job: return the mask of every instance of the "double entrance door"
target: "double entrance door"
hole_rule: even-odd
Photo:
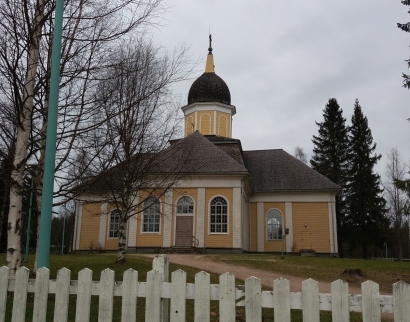
[[[193,244],[193,216],[177,216],[176,219],[176,235],[175,246],[186,247],[191,247]]]

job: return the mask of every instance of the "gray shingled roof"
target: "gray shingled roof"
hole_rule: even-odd
[[[166,172],[170,171],[182,163],[184,166],[183,173],[210,174],[221,174],[236,173],[247,174],[247,169],[241,164],[210,141],[204,136],[197,131],[194,132],[194,133],[178,141],[175,140],[169,148],[162,152],[165,161],[163,165],[165,167],[159,170],[159,172]]]
[[[340,190],[339,186],[328,179],[283,150],[281,149],[273,150],[243,151],[245,165],[249,172],[252,190],[256,192],[290,191],[313,190],[319,191],[334,190]]]

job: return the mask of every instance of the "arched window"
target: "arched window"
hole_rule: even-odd
[[[144,201],[143,206],[144,211],[143,214],[143,232],[159,232],[160,230],[160,201],[155,197],[149,197]]]
[[[193,214],[194,210],[194,204],[193,199],[187,196],[184,196],[180,198],[177,203],[177,213],[180,214]]]
[[[275,240],[282,239],[282,214],[279,210],[275,209],[271,209],[267,214],[267,240]]]
[[[120,210],[118,209],[114,209],[116,210],[111,211],[110,215],[109,232],[109,238],[118,238],[119,225],[120,221]]]
[[[228,233],[228,208],[227,201],[222,197],[216,197],[211,200],[210,206],[210,233]]]

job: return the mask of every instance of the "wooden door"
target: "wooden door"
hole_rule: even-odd
[[[188,247],[192,246],[193,234],[193,216],[177,216],[176,219],[176,238],[175,245],[178,246],[188,246]]]

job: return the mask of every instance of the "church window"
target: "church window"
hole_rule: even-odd
[[[144,211],[143,212],[143,232],[159,232],[160,230],[160,201],[155,197],[149,197],[144,201],[143,206]]]
[[[177,203],[177,213],[180,214],[193,214],[194,210],[194,204],[193,199],[187,196],[184,196],[180,198]]]
[[[270,240],[278,240],[282,239],[282,214],[279,210],[275,209],[271,209],[267,214],[267,239]]]
[[[120,221],[120,210],[116,209],[112,211],[111,211],[110,215],[109,232],[109,238],[118,238],[119,227]]]
[[[228,233],[228,205],[226,200],[222,197],[216,197],[211,200],[210,206],[210,233]]]

